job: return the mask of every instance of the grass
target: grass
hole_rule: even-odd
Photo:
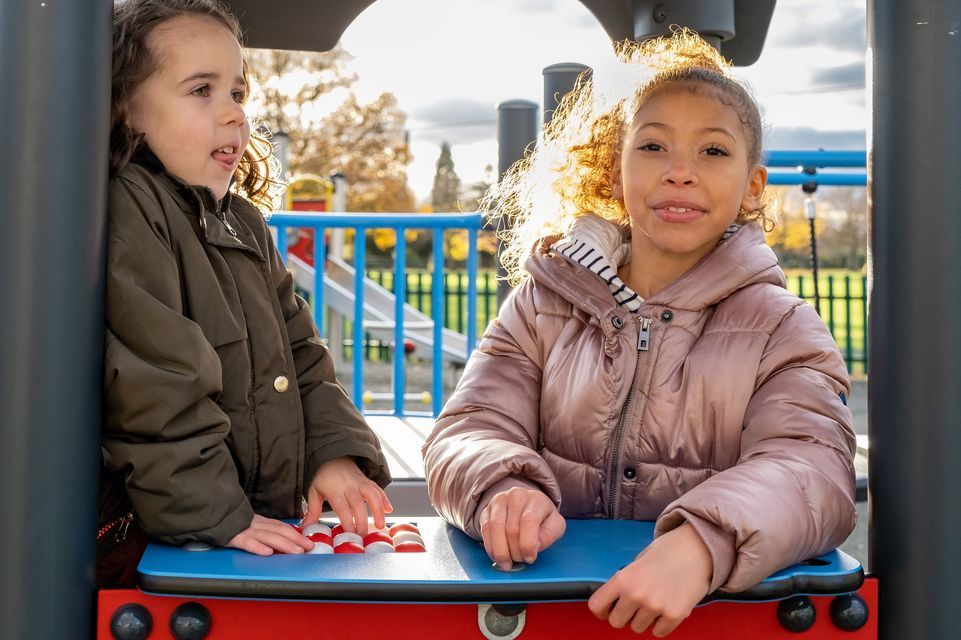
[[[860,272],[840,269],[821,269],[819,275],[820,313],[839,346],[852,373],[866,373],[866,300],[864,279]],[[467,273],[450,271],[445,274],[445,302],[444,325],[465,334],[467,314]],[[496,316],[496,277],[493,271],[480,271],[478,275],[477,334],[479,339],[490,320]],[[408,301],[425,314],[431,315],[432,305],[431,295],[432,275],[429,271],[410,271],[407,276]],[[802,269],[787,269],[787,289],[814,305],[814,282],[810,271]],[[371,271],[367,275],[391,291],[393,286],[393,271]]]

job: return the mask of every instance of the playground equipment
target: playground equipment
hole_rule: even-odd
[[[382,340],[391,340],[394,336],[396,299],[394,294],[365,276],[364,281],[364,311],[363,324],[365,331]],[[323,276],[325,291],[324,300],[331,310],[350,320],[354,321],[355,296],[353,290],[356,274],[354,268],[344,260],[328,255]],[[423,348],[418,350],[420,357],[428,360],[432,358],[434,341],[433,332],[434,320],[409,304],[404,304],[404,338]],[[466,336],[445,327],[442,331],[443,340],[440,351],[445,361],[465,364],[468,356]],[[291,253],[288,257],[288,267],[293,274],[297,286],[308,293],[315,292],[316,271],[314,267]]]
[[[106,163],[90,160],[107,157],[110,1],[76,0],[69,2],[0,2],[0,84],[19,88],[0,101],[0,121],[17,123],[0,141],[0,180],[8,251],[0,253],[0,456],[4,493],[0,506],[0,536],[4,541],[0,579],[0,617],[6,636],[45,639],[82,637],[92,628],[91,599],[92,535],[49,535],[53,532],[93,531],[101,389],[103,258]],[[871,218],[871,447],[872,585],[884,609],[877,617],[879,638],[957,638],[956,604],[961,601],[961,555],[957,547],[961,482],[956,463],[961,447],[961,407],[954,398],[961,385],[961,261],[961,216],[953,215],[961,198],[961,150],[951,116],[961,110],[961,56],[956,55],[961,4],[953,0],[868,0],[873,132],[869,139]],[[342,31],[372,0],[338,2],[231,0],[257,46],[333,46]],[[598,16],[603,9],[610,20],[624,13],[629,26],[649,23],[653,3],[582,0]],[[712,0],[684,6],[727,7],[734,3]],[[729,618],[715,631],[732,627]],[[301,39],[289,37],[295,26]]]

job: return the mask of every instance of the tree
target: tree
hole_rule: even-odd
[[[253,101],[263,114],[260,120],[270,131],[283,131],[289,135],[289,164],[292,173],[311,173],[323,176],[339,171],[344,174],[348,185],[347,208],[352,211],[412,211],[415,199],[407,184],[406,166],[411,160],[405,128],[406,118],[392,93],[384,93],[370,103],[361,104],[351,89],[358,78],[345,70],[351,56],[339,46],[328,52],[293,52],[269,50],[248,50],[247,56],[248,65],[255,79],[260,79],[260,92]]]
[[[489,164],[485,167],[483,179],[467,185],[463,188],[459,201],[459,210],[467,212],[479,211],[480,207],[480,201],[492,185],[494,168]],[[478,248],[481,266],[492,268],[495,264],[498,242],[494,231],[482,230],[478,234]]]
[[[347,208],[351,211],[394,212],[411,212],[414,207],[414,196],[407,184],[406,167],[411,157],[404,125],[407,119],[397,106],[396,97],[389,93],[382,94],[371,103],[363,105],[358,102],[355,95],[351,93],[338,109],[325,119],[320,133],[314,143],[313,153],[303,159],[299,170],[323,175],[337,169],[345,175],[348,187]]]
[[[777,254],[782,267],[810,267],[810,228],[803,206],[804,194],[798,189],[774,188],[774,192],[777,205],[776,216],[777,223],[773,231],[767,235],[767,242]],[[824,218],[817,218],[815,222],[816,233],[819,237],[824,227]]]
[[[865,189],[861,188],[841,187],[824,187],[817,190],[815,226],[817,238],[819,266],[853,269],[862,269],[866,259],[867,214]],[[804,201],[807,195],[797,188],[772,188],[779,203],[777,211],[777,226],[766,238],[777,254],[783,267],[810,267],[810,229],[804,208]]]
[[[441,152],[436,164],[436,168],[431,195],[431,204],[433,212],[450,212],[457,211],[460,194],[460,180],[455,171],[449,143],[444,141],[441,146]]]
[[[824,259],[836,266],[851,269],[860,269],[865,265],[867,252],[867,203],[865,188],[840,187],[824,190],[824,194],[819,193],[819,209],[823,208],[829,219],[829,225],[824,234],[824,243],[829,250]]]

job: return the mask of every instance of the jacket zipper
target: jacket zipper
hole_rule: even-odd
[[[98,530],[96,538],[98,542],[103,539],[105,535],[115,528],[117,528],[114,538],[116,542],[122,542],[126,537],[128,529],[134,518],[134,514],[132,510],[125,514],[111,521],[104,525]]]
[[[653,322],[653,318],[641,317],[637,341],[638,361],[636,365],[630,389],[626,398],[619,421],[614,433],[610,471],[610,483],[608,501],[611,519],[616,519],[617,515],[616,491],[619,481],[617,474],[619,463],[620,450],[623,437],[624,428],[632,405],[638,380],[638,375],[640,368],[639,353],[649,351],[650,339],[650,328]]]
[[[222,221],[229,233],[233,236],[237,236],[237,233],[227,220],[226,213],[221,210],[218,214],[218,218]]]

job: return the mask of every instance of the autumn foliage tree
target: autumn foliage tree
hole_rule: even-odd
[[[413,211],[414,197],[407,184],[406,168],[411,158],[405,130],[406,116],[400,109],[393,94],[385,92],[369,103],[360,102],[352,89],[358,77],[346,70],[351,57],[340,45],[327,52],[295,52],[275,50],[248,50],[247,55],[248,66],[256,82],[252,107],[263,125],[273,132],[284,131],[289,137],[289,166],[292,174],[309,173],[326,176],[338,171],[344,174],[348,185],[347,209],[351,211],[398,212]]]
[[[861,269],[866,258],[867,234],[866,198],[864,188],[838,187],[826,187],[817,190],[816,199],[815,231],[818,245],[819,266],[827,268]],[[767,237],[767,241],[776,252],[783,267],[809,267],[811,247],[810,226],[804,207],[805,194],[798,188],[782,188],[771,188],[777,195],[778,206],[776,211],[777,225]]]

